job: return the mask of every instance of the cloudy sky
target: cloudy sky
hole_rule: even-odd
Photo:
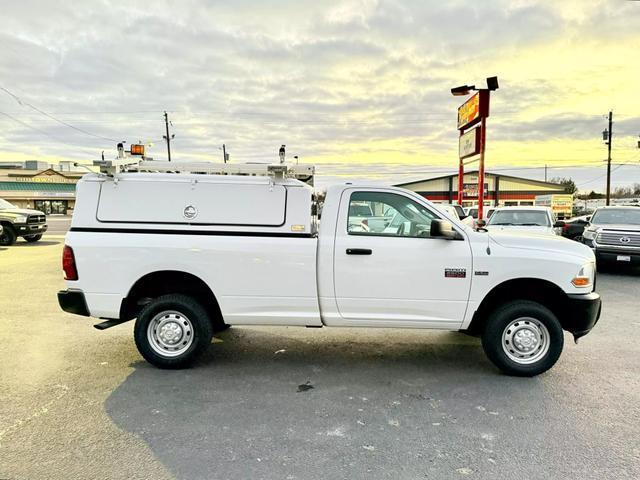
[[[89,161],[113,153],[116,140],[151,142],[150,153],[155,159],[165,158],[163,111],[168,110],[175,136],[172,152],[175,160],[221,160],[224,142],[234,162],[276,160],[279,145],[286,144],[289,157],[297,154],[304,163],[317,163],[326,174],[384,178],[403,172],[413,177],[455,169],[457,158],[456,108],[463,99],[451,96],[450,87],[466,83],[482,85],[487,76],[498,75],[501,88],[493,95],[487,145],[487,167],[540,178],[546,163],[549,177],[572,174],[587,189],[600,189],[606,148],[601,139],[608,110],[614,110],[614,142],[615,184],[640,181],[640,88],[640,2],[621,0],[532,1],[518,0],[456,1],[415,0],[273,1],[55,1],[21,1],[4,3],[0,31],[0,126],[0,160],[32,159]]]

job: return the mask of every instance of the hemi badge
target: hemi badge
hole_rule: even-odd
[[[473,273],[477,276],[488,276],[489,274],[489,272],[487,271],[476,271]]]
[[[466,269],[462,268],[445,268],[444,274],[446,278],[466,278]]]

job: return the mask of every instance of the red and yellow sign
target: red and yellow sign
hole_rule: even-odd
[[[488,117],[488,91],[484,90],[481,90],[474,95],[462,105],[458,109],[458,130],[463,129],[474,125],[480,121],[484,117]]]

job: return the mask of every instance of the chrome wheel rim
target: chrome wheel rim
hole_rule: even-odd
[[[147,338],[152,349],[158,354],[165,357],[177,357],[187,351],[193,342],[193,327],[190,320],[182,313],[175,311],[163,311],[154,316],[149,325],[147,331]]]
[[[532,364],[538,361],[546,355],[549,349],[550,341],[548,330],[545,325],[538,320],[530,317],[522,317],[514,320],[507,325],[503,332],[502,339],[502,346],[505,353],[511,360],[519,364],[527,365]]]

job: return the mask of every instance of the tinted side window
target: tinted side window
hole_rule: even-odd
[[[432,220],[437,218],[433,213],[420,204],[402,195],[383,192],[353,192],[350,198],[347,228],[349,234],[358,235],[368,235],[402,237],[428,237]],[[368,215],[359,215],[362,213],[368,213]]]

